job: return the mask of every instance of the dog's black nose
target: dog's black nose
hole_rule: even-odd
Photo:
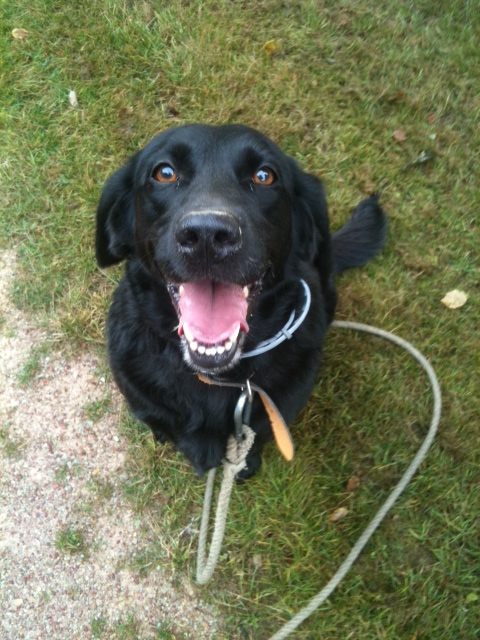
[[[226,259],[238,251],[242,243],[242,237],[240,225],[232,214],[225,212],[195,212],[183,216],[176,227],[175,238],[178,250],[184,255],[190,258],[201,259],[211,262],[218,262]]]

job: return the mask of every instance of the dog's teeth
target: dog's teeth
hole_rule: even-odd
[[[243,289],[243,293],[245,298],[248,298],[249,292],[249,287],[247,286],[246,285]]]
[[[230,351],[235,343],[239,333],[239,329],[235,330],[227,341],[219,345],[205,345],[198,342],[193,336],[187,325],[183,325],[183,329],[184,335],[188,343],[190,351],[197,352],[201,355],[205,355],[210,357],[218,355],[223,355],[226,351]]]
[[[184,324],[183,327],[183,332],[188,342],[191,343],[195,339],[193,334],[189,328],[188,324]]]
[[[178,293],[180,297],[182,297],[184,293],[184,285],[180,285],[178,289]]]

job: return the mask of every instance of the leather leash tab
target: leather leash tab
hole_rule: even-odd
[[[251,389],[259,394],[269,419],[274,437],[278,448],[283,457],[288,461],[292,460],[294,456],[294,444],[289,429],[276,405],[267,393],[256,384],[250,383]],[[207,384],[230,387],[234,387],[242,389],[244,385],[236,383],[219,382],[212,380],[201,374],[197,373],[198,379]]]
[[[209,385],[218,385],[219,383],[208,378],[199,373],[196,373],[197,378],[202,382]],[[233,385],[228,384],[228,386],[241,386],[239,385]],[[220,382],[220,386],[224,386],[224,384]]]
[[[262,401],[270,421],[274,437],[278,448],[283,457],[288,461],[292,460],[294,456],[294,444],[289,429],[277,407],[267,393],[255,385],[251,386],[259,395]]]

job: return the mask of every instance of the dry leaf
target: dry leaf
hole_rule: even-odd
[[[179,116],[180,114],[178,109],[171,103],[166,107],[165,115],[168,117],[175,118]]]
[[[329,519],[330,522],[337,522],[345,518],[349,511],[344,507],[339,507],[341,508],[336,509],[331,515]]]
[[[407,138],[406,134],[401,130],[395,130],[393,134],[394,139],[399,142],[404,142]]]
[[[254,569],[256,569],[257,570],[262,568],[263,564],[263,560],[261,555],[259,554],[254,554],[252,558],[252,562]]]
[[[456,309],[462,307],[467,301],[468,297],[466,293],[462,291],[458,290],[452,290],[443,297],[441,301],[447,308],[452,309]]]
[[[75,90],[74,92],[72,89],[69,93],[69,102],[72,107],[77,108],[79,105]]]
[[[387,102],[391,103],[396,102],[403,99],[405,97],[405,93],[402,91],[397,92],[397,93],[387,97]]]
[[[27,37],[28,33],[25,29],[21,28],[16,28],[12,30],[11,34],[14,39],[23,39]]]
[[[123,106],[118,113],[118,117],[122,119],[129,117],[133,112],[133,107],[129,106]]]
[[[420,165],[429,162],[434,159],[435,155],[435,153],[431,151],[427,150],[423,150],[420,154],[416,160],[412,164]]]
[[[406,165],[405,164],[404,170],[408,170],[411,168],[421,166],[434,160],[436,155],[434,151],[428,150],[423,150],[420,154],[414,161],[410,162]]]
[[[263,47],[263,50],[268,57],[271,57],[280,55],[283,53],[283,49],[282,44],[278,41],[274,40],[270,40],[265,43]]]
[[[358,475],[354,475],[348,480],[347,485],[347,491],[352,492],[356,490],[360,485],[360,478]]]

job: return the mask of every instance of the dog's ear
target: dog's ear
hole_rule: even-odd
[[[314,176],[306,173],[297,168],[297,172],[294,176],[294,193],[293,220],[294,246],[297,256],[302,260],[310,262],[318,271],[323,295],[326,318],[329,323],[333,319],[337,298],[335,289],[332,250],[332,241],[329,226],[329,221],[326,197],[322,183]]]
[[[135,168],[135,156],[128,163],[109,178],[104,187],[97,210],[96,221],[96,236],[95,240],[96,258],[100,267],[106,267],[117,263],[123,260],[133,251],[134,243],[134,225],[135,217],[134,202],[133,179]]]
[[[294,170],[293,232],[294,242],[294,247],[302,259],[312,263],[317,263],[319,257],[330,253],[330,237],[326,198],[322,183],[315,176],[305,173],[295,163]]]

